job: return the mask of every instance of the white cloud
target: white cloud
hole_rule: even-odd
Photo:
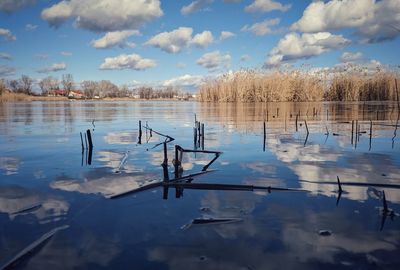
[[[0,11],[6,12],[10,13],[18,10],[28,6],[36,3],[36,0],[1,0],[0,3]]]
[[[192,45],[199,47],[207,47],[214,39],[212,33],[209,31],[205,31],[201,33],[197,34],[192,38],[193,29],[189,27],[180,27],[176,29],[169,32],[164,32],[160,33],[148,40],[145,44],[159,48],[164,51],[170,53],[178,53]]]
[[[360,52],[353,53],[351,52],[345,52],[341,55],[340,60],[343,63],[350,63],[359,62],[363,60],[364,58],[362,53]]]
[[[266,64],[270,66],[275,66],[288,61],[295,60],[303,58],[309,58],[313,56],[316,56],[334,49],[342,48],[350,43],[349,39],[345,39],[342,35],[334,35],[330,33],[326,32],[315,33],[311,34],[307,33],[300,35],[296,33],[292,32],[287,34],[281,39],[276,47],[271,50],[269,57]]]
[[[177,87],[192,88],[197,87],[201,85],[203,81],[203,76],[195,75],[191,75],[188,74],[181,76],[164,81],[162,85],[167,87],[170,86]]]
[[[285,12],[291,8],[291,4],[283,5],[278,1],[268,0],[254,0],[254,2],[248,6],[245,7],[245,11],[248,12],[268,12],[276,10],[280,11]]]
[[[67,57],[72,56],[72,53],[70,52],[65,51],[61,51],[60,53],[62,56],[66,56]]]
[[[5,65],[0,65],[0,76],[4,77],[9,76],[15,75],[16,68],[12,67]]]
[[[119,70],[128,69],[139,70],[143,70],[157,66],[156,61],[155,61],[151,59],[142,58],[140,55],[136,54],[132,54],[128,55],[127,54],[123,54],[116,57],[111,58],[105,58],[104,62],[101,64],[100,69],[105,70]]]
[[[25,29],[27,31],[33,31],[37,29],[38,25],[28,24],[26,24]]]
[[[132,43],[127,42],[126,40],[130,37],[134,35],[140,35],[140,32],[137,30],[127,30],[123,31],[107,32],[102,38],[95,40],[94,39],[91,43],[92,47],[96,48],[97,49],[103,49],[110,48],[116,46],[118,46],[122,48],[128,47],[132,47]]]
[[[67,67],[65,63],[61,62],[62,63],[56,63],[51,65],[51,66],[40,69],[36,72],[41,73],[46,73],[55,72],[59,71],[66,70]]]
[[[395,39],[400,33],[400,1],[396,0],[384,0],[380,1],[372,0],[333,0],[328,2],[318,1],[311,3],[305,10],[300,20],[293,24],[291,28],[294,30],[299,30],[305,32],[317,32],[349,28],[355,28],[357,34],[361,37],[363,42],[378,42]]]
[[[4,37],[5,40],[10,41],[14,41],[16,40],[16,36],[12,34],[12,33],[9,29],[1,28],[0,29],[0,36]]]
[[[251,57],[249,56],[251,55],[245,54],[240,57],[240,61],[242,61],[242,62],[250,60]]]
[[[9,54],[0,52],[0,59],[9,60],[13,59],[12,58],[10,54],[9,56]]]
[[[233,33],[228,31],[222,31],[220,35],[219,40],[222,41],[229,38],[237,36]]]
[[[215,0],[195,0],[188,5],[181,8],[181,14],[185,15],[202,10],[205,8]]]
[[[179,27],[179,28],[170,32],[163,32],[153,37],[144,44],[149,45],[160,48],[160,49],[169,53],[178,53],[183,49],[187,47],[192,39],[192,35],[193,29],[186,27]]]
[[[274,26],[279,24],[280,23],[280,19],[278,18],[274,18],[276,19],[267,19],[261,22],[253,24],[254,25],[248,26],[250,25],[246,25],[240,30],[243,31],[251,32],[254,34],[258,36],[263,36],[265,35],[273,32],[271,28],[271,26]]]
[[[230,64],[231,58],[231,57],[228,53],[224,54],[222,54],[218,51],[214,51],[212,52],[203,54],[196,62],[199,65],[212,71],[216,70],[220,68],[228,68]]]
[[[212,33],[209,31],[202,31],[204,32],[195,35],[191,42],[191,44],[193,44],[198,47],[204,48],[206,47],[214,41],[214,39]]]
[[[76,27],[93,31],[112,31],[137,29],[145,23],[153,20],[164,15],[161,9],[159,0],[121,0],[117,1],[111,0],[71,0],[69,1],[62,1],[50,7],[43,10],[41,14],[42,18],[48,22],[52,26],[58,27],[69,19],[74,17]]]

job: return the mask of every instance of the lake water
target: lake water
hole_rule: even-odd
[[[400,269],[400,133],[395,126],[398,122],[397,103],[327,103],[205,104],[193,102],[91,102],[54,102],[0,103],[0,265],[4,265],[25,248],[53,229],[62,227],[53,236],[18,261],[15,267],[25,269],[333,269]],[[195,178],[191,183],[229,184],[294,189],[302,191],[255,190],[251,191],[220,190],[220,186],[209,185],[206,190],[177,187],[164,188],[160,186],[113,199],[106,197],[163,180],[163,145],[157,145],[166,139],[143,128],[140,145],[138,121],[176,140],[167,144],[169,178],[174,179],[174,146],[179,145],[185,149],[203,149],[193,140],[195,115],[197,120],[205,124],[204,149],[224,152],[209,168],[217,170]],[[200,171],[215,155],[202,153],[183,153],[181,174],[186,175]],[[91,157],[87,150],[82,151],[80,134],[87,130],[91,130],[94,146]],[[187,226],[192,220],[234,219],[232,223]],[[352,132],[352,120],[358,120],[359,136]],[[337,176],[341,180],[343,192],[338,193]],[[383,193],[389,210],[383,211]],[[266,124],[265,141],[263,131],[264,120]]]

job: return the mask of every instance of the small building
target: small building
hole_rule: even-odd
[[[84,93],[82,91],[78,90],[70,90],[68,94],[68,98],[73,99],[84,99],[85,97]]]

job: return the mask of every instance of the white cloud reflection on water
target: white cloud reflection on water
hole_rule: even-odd
[[[43,224],[50,222],[54,222],[64,218],[69,210],[69,203],[66,201],[53,195],[49,195],[25,188],[17,186],[10,186],[6,187],[0,187],[0,211],[7,214],[12,221],[19,216],[31,215],[35,216],[39,223]],[[32,210],[23,211],[31,207],[33,207]]]
[[[301,142],[289,136],[269,136],[267,140],[268,151],[269,151],[298,177],[299,183],[301,188],[307,190],[316,195],[333,196],[337,196],[337,185],[324,184],[324,182],[335,182],[338,175],[342,182],[375,183],[398,184],[398,179],[400,179],[400,171],[391,155],[373,153],[353,152],[346,152],[342,147],[334,148],[332,146],[315,144],[311,142],[305,145]],[[369,187],[351,186],[343,186],[345,191],[342,195],[342,198],[346,198],[351,200],[364,201],[370,198]],[[273,165],[258,161],[258,162],[245,163],[245,167],[262,174],[266,174],[270,177],[275,175],[271,170],[277,164]],[[384,188],[387,200],[396,203],[400,203],[400,194],[397,189]],[[384,189],[376,187],[376,190],[381,191]]]
[[[148,184],[159,181],[160,176],[153,174],[133,174],[129,175],[105,173],[103,170],[98,170],[84,176],[83,180],[71,179],[62,177],[50,183],[50,187],[66,191],[70,191],[88,194],[101,194],[105,196],[120,193],[129,190],[135,189]]]
[[[0,157],[0,171],[2,170],[4,175],[8,175],[17,174],[20,166],[22,163],[19,158],[13,157]]]

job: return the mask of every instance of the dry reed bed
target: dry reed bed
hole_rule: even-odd
[[[360,72],[342,73],[344,72],[331,74],[323,73],[314,73],[298,71],[286,72],[279,71],[271,73],[264,73],[252,70],[243,70],[232,73],[226,74],[216,79],[211,79],[205,82],[199,89],[199,100],[207,102],[253,102],[296,101],[300,102],[309,101],[339,101],[396,100],[395,78],[399,79],[399,73],[388,71],[377,71],[371,74],[367,74]]]

